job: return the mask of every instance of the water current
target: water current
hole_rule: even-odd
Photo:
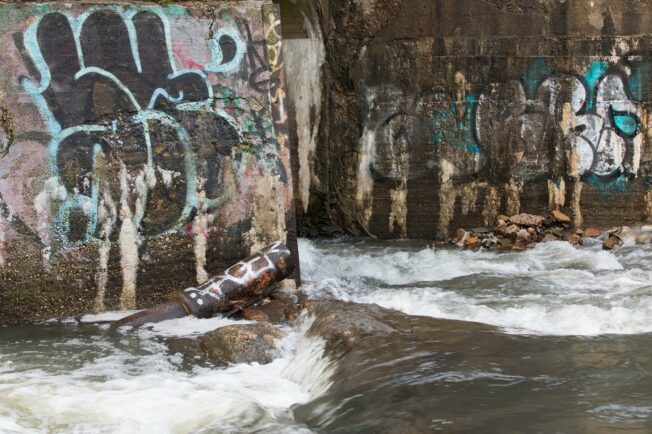
[[[598,242],[576,248],[561,242],[545,243],[523,253],[501,253],[464,251],[412,241],[332,240],[299,240],[304,289],[311,298],[332,298],[358,303],[374,303],[389,309],[381,315],[393,332],[376,334],[364,339],[345,355],[330,357],[321,338],[307,335],[310,317],[285,330],[288,335],[279,342],[276,357],[270,365],[244,364],[220,367],[188,359],[168,348],[170,338],[192,337],[235,321],[218,318],[203,320],[186,318],[116,333],[108,332],[108,321],[127,315],[126,311],[47,321],[37,325],[0,327],[0,433],[171,433],[256,432],[260,433],[359,432],[492,432],[643,433],[652,431],[652,246],[625,247],[613,253],[602,251]]]

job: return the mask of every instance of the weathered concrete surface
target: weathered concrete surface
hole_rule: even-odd
[[[0,3],[0,127],[0,325],[92,310],[143,307],[162,300],[170,291],[194,285],[271,241],[284,240],[296,251],[284,73],[278,8],[269,1],[240,2],[126,3]]]
[[[439,238],[456,228],[492,225],[499,213],[513,215],[522,212],[545,214],[558,208],[572,217],[577,226],[608,226],[649,219],[652,215],[650,181],[652,125],[652,2],[645,0],[541,0],[445,0],[337,1],[317,0],[325,44],[323,105],[313,178],[320,180],[310,187],[313,196],[322,198],[308,214],[329,214],[351,232],[386,237]]]

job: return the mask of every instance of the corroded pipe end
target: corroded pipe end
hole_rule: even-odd
[[[110,329],[114,330],[120,327],[125,326],[137,327],[150,322],[159,322],[171,319],[186,317],[189,313],[185,309],[182,304],[175,300],[172,300],[141,311],[116,321],[111,325]]]
[[[210,317],[230,306],[234,300],[244,300],[264,296],[274,284],[290,276],[295,267],[295,260],[287,246],[278,241],[264,247],[254,254],[244,259],[225,270],[222,274],[215,276],[196,288],[189,288],[176,294],[178,299],[191,314],[200,318]]]
[[[237,300],[241,301],[258,297],[264,296],[274,284],[290,276],[295,268],[295,259],[286,245],[278,241],[262,248],[255,254],[230,267],[221,274],[214,277],[205,282],[197,288],[191,288],[173,293],[174,300],[147,309],[113,323],[110,329],[115,329],[122,326],[128,326],[137,327],[149,322],[158,322],[170,319],[183,317],[191,314],[200,318],[208,318],[220,312]]]

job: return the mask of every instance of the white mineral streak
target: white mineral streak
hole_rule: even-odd
[[[375,150],[376,134],[371,128],[366,127],[360,139],[360,148],[358,169],[356,198],[361,222],[367,231],[372,213],[373,194],[374,188],[374,183],[370,169],[371,165],[375,159]]]
[[[65,187],[61,185],[56,177],[52,177],[45,181],[43,190],[34,198],[34,208],[36,212],[38,233],[41,240],[44,246],[42,253],[43,262],[45,270],[50,270],[51,238],[50,233],[51,201],[62,201],[66,199],[67,193]]]
[[[197,196],[198,202],[198,212],[194,219],[192,228],[194,245],[194,250],[196,270],[196,278],[198,285],[204,282],[208,279],[208,275],[205,269],[206,263],[207,236],[208,230],[207,216],[205,210],[205,192],[202,187]],[[200,182],[199,185],[203,185],[204,182]]]
[[[407,236],[407,188],[405,184],[402,184],[398,189],[390,189],[391,208],[389,216],[389,232],[394,233],[400,237],[403,238]],[[396,227],[396,233],[395,230],[395,225]]]
[[[319,180],[314,169],[314,155],[316,147],[316,139],[319,128],[321,107],[321,70],[324,60],[324,46],[321,36],[321,30],[312,22],[317,22],[317,18],[310,19],[304,14],[304,27],[308,34],[308,39],[288,39],[283,41],[284,47],[284,64],[289,77],[288,88],[290,96],[294,103],[296,116],[296,128],[298,140],[299,175],[299,194],[305,212],[308,210],[310,189],[312,185],[319,186]]]
[[[220,212],[224,214],[224,220],[221,220],[225,226],[228,226],[236,224],[240,218],[238,207],[235,201],[238,201],[238,184],[233,166],[234,164],[231,156],[225,156],[222,163],[220,180],[221,180],[220,188],[221,194],[225,197],[230,198],[229,200],[235,202],[224,207]],[[212,217],[215,214],[211,214]]]
[[[447,235],[450,222],[453,218],[456,198],[456,191],[451,178],[454,175],[455,169],[454,165],[443,157],[440,162],[440,180],[439,203],[439,217],[437,229],[439,234],[443,236]]]
[[[120,309],[136,309],[136,286],[139,258],[138,251],[139,239],[137,230],[137,226],[133,219],[137,216],[140,220],[144,211],[144,205],[140,193],[146,190],[144,179],[144,171],[139,172],[135,181],[135,189],[138,194],[136,202],[136,212],[132,214],[128,201],[130,192],[129,181],[130,176],[127,171],[126,166],[121,162],[120,184],[121,188],[121,204],[120,215],[122,222],[119,238],[120,251],[121,255],[121,265],[123,280],[122,292],[120,298]]]
[[[136,196],[135,207],[132,219],[135,225],[138,226],[144,216],[148,191],[156,185],[156,178],[153,171],[146,165],[143,170],[139,171],[134,180],[134,188]],[[129,187],[127,184],[127,190],[122,190],[127,192],[127,199],[129,196]],[[123,201],[123,206],[129,207],[128,203]]]
[[[633,145],[633,149],[632,162],[631,172],[635,175],[637,175],[639,170],[642,152],[643,134],[638,134],[632,141]]]
[[[146,183],[148,189],[153,189],[156,185],[157,181],[156,176],[156,172],[153,166],[147,165],[145,165],[144,170],[145,183]]]
[[[7,239],[7,233],[10,227],[11,216],[4,216],[0,211],[0,268],[4,268],[6,263],[4,255]]]
[[[384,138],[389,146],[387,151],[390,162],[390,173],[393,178],[398,181],[397,187],[389,190],[391,205],[388,224],[390,232],[402,238],[407,237],[407,182],[409,171],[409,157],[408,142],[402,133],[394,140],[395,134],[394,128],[385,131],[390,134]]]
[[[506,206],[507,214],[511,216],[516,215],[520,213],[520,194],[523,184],[522,182],[519,182],[513,179],[508,182],[510,183],[505,184],[506,200]]]
[[[476,212],[476,207],[478,192],[479,187],[483,186],[485,183],[479,183],[474,181],[464,184],[460,189],[460,199],[461,211],[463,215],[468,215],[469,212]]]
[[[99,260],[98,270],[96,276],[96,282],[97,292],[94,304],[94,312],[103,312],[105,309],[104,299],[105,300],[106,287],[108,280],[108,264],[110,249],[110,243],[103,240],[98,248]]]
[[[159,173],[161,177],[163,184],[168,188],[170,188],[173,180],[175,178],[180,176],[182,175],[178,172],[173,171],[164,169],[159,166],[157,166],[157,170]]]
[[[622,37],[616,37],[615,39],[610,58],[610,63],[617,64],[621,61],[621,57],[629,53],[637,51],[637,48],[630,47],[630,44],[635,47],[638,45],[634,40],[631,41],[626,38]]]
[[[485,192],[485,199],[482,212],[484,224],[485,226],[489,226],[495,224],[496,219],[500,205],[500,198],[497,191],[494,187],[488,186]]]
[[[253,210],[252,227],[244,236],[249,248],[250,253],[253,254],[270,243],[279,240],[286,243],[287,235],[285,221],[285,212],[283,191],[279,189],[280,181],[278,176],[266,176],[264,177],[258,177],[255,181],[256,184],[253,199]]]
[[[641,114],[641,128],[643,133],[645,137],[646,143],[649,143],[652,139],[652,107],[647,109],[642,109]],[[646,147],[647,152],[650,153],[649,147]]]
[[[136,309],[136,285],[138,265],[139,260],[138,253],[138,236],[135,224],[129,216],[123,219],[119,239],[121,258],[121,265],[123,277],[123,286],[120,298],[120,309]]]
[[[646,218],[648,221],[652,221],[652,189],[651,189],[646,192],[644,200],[645,204],[645,214]]]
[[[99,237],[101,241],[98,249],[99,259],[98,270],[96,274],[96,282],[97,292],[94,307],[95,312],[101,312],[105,310],[105,305],[104,301],[108,279],[108,264],[111,245],[110,237],[112,232],[117,213],[115,204],[111,198],[109,190],[105,189],[99,204],[98,214],[98,218],[100,226]]]
[[[560,128],[564,137],[568,137],[576,123],[575,112],[571,103],[564,103],[562,110],[562,117],[560,123]],[[572,94],[575,95],[575,93]]]
[[[573,214],[573,222],[576,227],[580,227],[583,223],[583,219],[581,205],[581,198],[583,182],[579,181],[575,181],[573,185],[573,189],[570,204]]]
[[[564,179],[560,177],[556,182],[553,180],[547,180],[548,190],[548,194],[549,208],[552,210],[558,209],[564,206],[566,201],[565,196],[566,188]]]

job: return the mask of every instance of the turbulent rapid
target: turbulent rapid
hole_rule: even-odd
[[[254,427],[261,432],[282,432],[292,426],[292,432],[309,432],[291,419],[288,410],[294,404],[308,401],[328,384],[327,367],[322,357],[322,344],[317,340],[304,338],[304,327],[299,326],[280,342],[278,355],[270,365],[240,364],[224,368],[192,363],[169,351],[163,338],[197,335],[236,322],[223,319],[196,319],[189,317],[115,335],[106,333],[109,324],[98,324],[94,321],[123,317],[126,313],[116,313],[113,317],[88,315],[79,323],[71,320],[40,325],[0,329],[0,433],[79,432],[90,433],[166,433],[205,432],[248,432]]]
[[[559,335],[633,334],[652,332],[652,247],[642,246],[623,248],[614,253],[602,251],[599,242],[588,239],[589,246],[576,248],[565,242],[541,243],[535,248],[524,252],[504,253],[437,248],[409,241],[389,242],[362,241],[343,244],[339,242],[301,240],[302,271],[311,282],[305,290],[313,297],[331,297],[363,303],[374,303],[409,314],[478,322],[499,326],[509,333]]]
[[[54,320],[35,325],[0,328],[0,432],[5,433],[173,433],[242,432],[277,433],[340,432],[572,432],[649,431],[652,396],[652,247],[638,246],[605,253],[597,242],[577,248],[562,242],[541,243],[531,250],[517,253],[472,252],[411,241],[339,240],[299,241],[304,288],[310,299],[336,299],[361,305],[333,304],[333,309],[345,309],[366,327],[362,335],[342,346],[307,331],[318,319],[305,314],[293,326],[283,326],[287,335],[278,342],[272,363],[214,366],[205,361],[190,359],[170,349],[169,340],[181,337],[192,338],[219,327],[243,322],[218,318],[208,319],[182,318],[132,330],[108,331],[108,322],[132,312],[117,312]],[[361,304],[376,304],[387,309]]]

